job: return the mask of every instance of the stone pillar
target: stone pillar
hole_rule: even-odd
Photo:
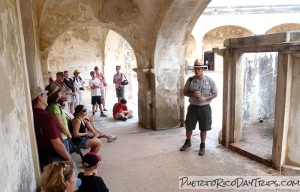
[[[138,104],[139,124],[145,128],[148,129],[155,129],[155,99],[154,95],[155,91],[154,87],[155,83],[155,76],[152,72],[151,69],[134,69],[134,70],[137,74],[137,78],[139,83],[138,86],[138,96],[139,94],[138,100]]]

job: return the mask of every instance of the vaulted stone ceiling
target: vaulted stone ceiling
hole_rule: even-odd
[[[179,42],[174,45],[181,47],[186,41],[196,21],[210,1],[208,0],[122,0],[121,2],[116,0],[100,0],[96,1],[92,0],[64,0],[60,1],[50,0],[33,0],[34,5],[37,18],[37,23],[39,36],[40,48],[42,55],[42,65],[46,65],[49,49],[56,39],[62,34],[74,26],[95,26],[95,25],[110,29],[115,31],[125,38],[130,44],[136,53],[138,62],[146,68],[153,67],[153,58],[156,49],[160,50],[172,43]]]

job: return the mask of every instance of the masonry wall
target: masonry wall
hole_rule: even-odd
[[[23,32],[21,19],[20,8],[18,1],[2,0],[0,8],[0,74],[1,78],[0,85],[0,135],[1,156],[0,161],[0,188],[2,192],[23,191],[35,191],[37,183],[36,176],[39,170],[35,170],[36,157],[35,139],[33,135],[32,114],[30,99],[28,77],[25,57]]]
[[[270,120],[274,120],[275,110],[276,91],[277,75],[277,53],[244,53],[243,56],[243,70],[240,74],[243,80],[243,123],[250,123],[258,122],[259,119]]]

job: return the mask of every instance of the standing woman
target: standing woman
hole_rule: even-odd
[[[42,192],[74,192],[78,186],[79,187],[81,184],[81,179],[78,179],[72,163],[64,161],[57,161],[59,162],[54,162],[48,165],[44,168],[44,171],[41,177],[41,184]]]
[[[50,114],[54,115],[59,125],[59,127],[61,131],[62,138],[64,142],[64,144],[68,152],[70,152],[69,143],[69,139],[73,138],[72,137],[70,132],[69,131],[68,124],[67,122],[65,113],[62,112],[60,104],[57,103],[58,99],[61,99],[62,94],[61,93],[62,88],[59,87],[54,84],[51,84],[46,86],[45,90],[48,90],[48,94],[47,92],[48,98],[48,105],[46,109]]]
[[[123,82],[125,78],[124,79],[124,74],[120,72],[121,67],[118,64],[116,67],[116,72],[117,72],[114,76],[113,82],[115,85],[116,91],[116,95],[118,99],[118,103],[120,103],[120,101],[123,97],[124,99],[125,91],[125,86],[121,84]]]
[[[84,89],[83,86],[84,82],[85,83],[79,75],[80,73],[77,69],[73,72],[74,76],[73,81],[74,82],[75,92],[76,101],[75,102],[75,107],[81,103],[82,99],[82,93]]]
[[[85,121],[85,117],[87,116],[87,110],[85,106],[83,105],[77,105],[75,108],[74,118],[72,122],[73,136],[82,138],[82,140],[80,144],[80,146],[88,147],[92,147],[91,148],[90,152],[98,153],[101,147],[102,141],[96,137],[97,136],[95,133],[91,132],[87,129],[87,125]]]
[[[106,89],[106,84],[107,86],[106,81],[104,76],[100,71],[99,73],[99,69],[96,65],[94,68],[94,70],[96,75],[96,79],[97,77],[100,81],[100,85],[101,97],[101,103],[103,107],[103,111],[107,111],[107,108],[106,110],[105,105]],[[97,111],[97,108],[96,109]]]

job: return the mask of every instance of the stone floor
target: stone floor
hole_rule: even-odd
[[[128,106],[135,111],[134,117],[125,122],[113,120],[112,114],[112,107],[115,102],[116,98],[112,97],[107,97],[107,101],[108,117],[100,117],[99,111],[94,117],[95,124],[98,129],[103,132],[120,136],[116,141],[109,143],[102,139],[103,144],[100,153],[103,159],[98,169],[98,173],[104,180],[109,189],[114,192],[145,191],[149,192],[190,191],[185,189],[179,189],[179,176],[217,176],[221,177],[228,176],[280,176],[279,172],[262,164],[240,155],[218,144],[218,133],[221,128],[222,120],[222,96],[220,92],[218,97],[212,102],[213,114],[213,130],[208,133],[205,156],[198,156],[199,144],[199,131],[194,131],[192,138],[192,147],[184,152],[178,151],[185,139],[185,128],[179,128],[157,131],[144,129],[138,125],[136,101],[128,101]],[[218,88],[222,91],[222,78],[221,73],[208,73],[209,76],[213,76],[217,81]],[[91,108],[88,93],[85,93],[84,103],[91,115]],[[82,170],[80,157],[76,154],[71,154],[77,164],[78,170]],[[257,191],[253,188],[248,190],[227,190],[223,189],[222,191]],[[202,189],[199,191],[218,191],[211,189]],[[84,149],[84,154],[90,150]]]
[[[242,138],[238,143],[234,143],[230,145],[234,148],[236,148],[234,150],[241,154],[243,154],[248,157],[252,159],[256,160],[269,166],[271,166],[272,151],[273,141],[274,121],[264,121],[262,122],[258,122],[246,125],[243,127]]]

